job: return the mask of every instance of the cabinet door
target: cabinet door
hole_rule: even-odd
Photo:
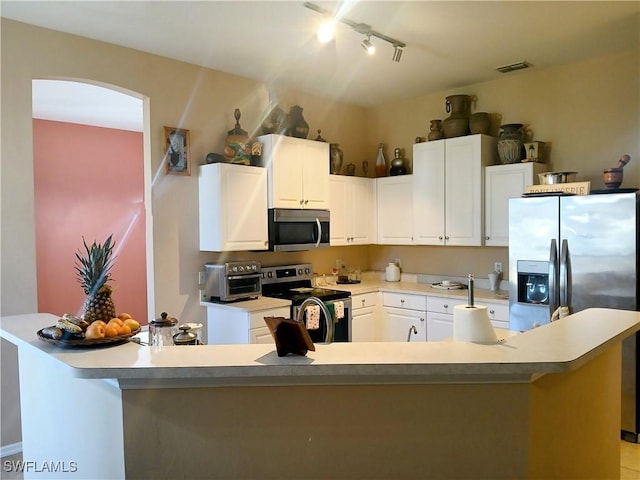
[[[383,310],[383,317],[382,336],[384,341],[393,342],[407,342],[408,337],[412,341],[426,341],[426,312],[423,312],[385,307]],[[413,327],[415,327],[417,334],[413,334]]]
[[[329,171],[330,161],[329,146],[327,143],[308,140],[297,139],[299,143],[300,156],[298,160],[303,165],[301,179],[302,186],[303,208],[314,209],[329,209]]]
[[[471,135],[445,140],[445,188],[446,192],[445,211],[445,241],[447,245],[461,245],[482,246],[483,212],[484,204],[483,193],[481,153],[481,135]]]
[[[352,342],[372,342],[379,341],[379,328],[376,320],[375,309],[374,307],[366,307],[364,308],[354,309],[352,319]]]
[[[347,235],[348,237],[348,219],[351,215],[350,194],[347,182],[348,177],[336,175],[330,175],[329,183],[330,215],[330,245],[335,246],[348,244]]]
[[[274,340],[267,326],[253,329],[250,329],[249,334],[249,344],[274,344]]]
[[[298,143],[299,139],[280,135],[269,135],[259,138],[264,142],[263,156],[268,170],[269,208],[303,208],[302,176],[303,172],[302,151]]]
[[[199,179],[199,208],[200,250],[205,251],[223,251],[264,250],[268,248],[267,205],[267,177],[265,168],[220,163],[200,166]]]
[[[377,201],[377,216],[378,244],[412,244],[412,175],[380,178],[376,179]]]
[[[508,246],[508,202],[510,198],[516,198],[521,196],[527,186],[534,184],[534,175],[541,171],[539,164],[529,163],[489,166],[485,170],[485,246]]]
[[[413,240],[415,244],[432,245],[444,245],[445,212],[445,140],[413,144],[413,211],[412,215],[413,231]]]
[[[431,312],[427,312],[427,341],[440,341],[453,338],[453,315]]]
[[[348,177],[348,181],[350,197],[349,204],[351,209],[348,213],[350,220],[348,223],[351,227],[348,233],[350,240],[349,244],[356,245],[372,244],[375,243],[375,217],[374,213],[376,208],[375,197],[375,181],[368,178]],[[333,228],[333,215],[332,218],[332,224],[331,228]]]

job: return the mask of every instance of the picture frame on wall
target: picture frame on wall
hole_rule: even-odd
[[[164,144],[165,154],[164,158],[165,164],[165,173],[175,175],[191,175],[190,140],[189,130],[173,127],[168,127],[164,126]]]

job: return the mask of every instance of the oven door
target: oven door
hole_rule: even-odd
[[[330,212],[326,210],[269,209],[268,216],[269,250],[274,251],[301,251],[329,247],[330,230]]]
[[[342,301],[344,308],[344,317],[338,320],[332,319],[334,322],[333,342],[352,342],[352,299],[349,297],[341,300],[329,301],[323,302],[331,313],[335,313],[335,304]],[[324,315],[321,310],[321,316],[318,329],[308,330],[311,340],[315,343],[325,343],[326,335],[326,321]],[[292,309],[292,318],[296,319],[300,310],[299,306],[295,305],[291,307]],[[305,325],[306,327],[306,318]]]
[[[235,275],[230,275],[226,277],[226,290],[224,293],[224,299],[221,295],[221,300],[227,301],[250,297],[255,297],[261,294],[261,276],[260,272],[255,274]]]

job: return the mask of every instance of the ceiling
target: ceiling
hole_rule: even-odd
[[[322,47],[315,38],[315,31],[324,16],[303,6],[303,1],[155,1],[49,1],[39,2],[1,0],[2,17],[99,40],[258,80],[275,89],[285,84],[331,99],[354,105],[371,106],[523,73],[519,71],[501,74],[494,67],[524,61],[538,69],[604,55],[638,46],[640,42],[640,1],[498,2],[474,1],[388,1],[312,2],[320,6],[407,44],[399,64],[392,61],[393,47],[372,36],[377,52],[375,56],[367,56],[359,44],[365,37],[341,22],[337,27],[336,40]]]

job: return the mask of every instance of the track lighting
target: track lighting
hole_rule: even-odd
[[[344,17],[335,17],[328,11],[310,2],[304,2],[303,5],[307,8],[328,17],[332,18],[331,27],[335,26],[336,22],[341,22],[357,32],[365,35],[367,37],[362,41],[361,46],[366,50],[369,55],[375,54],[375,47],[371,42],[370,38],[372,36],[385,41],[393,46],[394,50],[392,58],[394,62],[399,62],[403,53],[403,49],[406,45],[405,43],[385,35],[372,29],[369,25],[353,21]],[[327,21],[318,29],[318,38],[322,43],[326,43],[333,39],[333,32],[329,37],[325,31]]]
[[[392,58],[394,62],[400,62],[403,51],[399,45],[394,45],[394,49],[393,56]]]
[[[375,47],[371,42],[369,36],[362,41],[361,45],[368,55],[374,55],[376,50]]]

